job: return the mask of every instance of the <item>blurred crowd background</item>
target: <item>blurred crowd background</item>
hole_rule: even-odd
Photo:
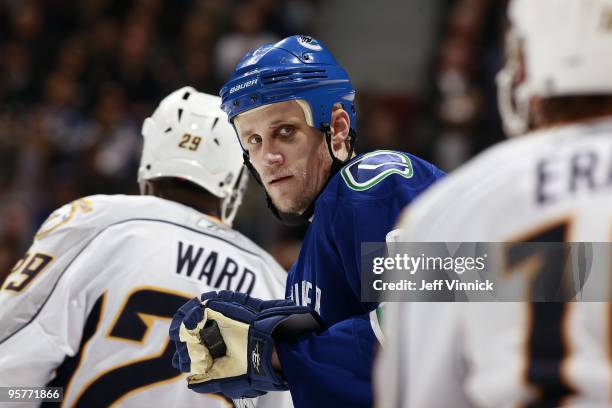
[[[358,96],[358,152],[381,148],[400,149],[419,155],[449,172],[481,150],[503,138],[495,98],[494,75],[501,66],[504,0],[329,0],[323,1],[287,0],[0,0],[0,281],[27,249],[37,228],[54,209],[81,196],[96,194],[137,194],[136,174],[141,148],[140,126],[162,98],[180,86],[190,85],[203,92],[216,94],[242,55],[250,49],[295,34],[310,34],[326,44],[352,77]],[[283,227],[266,210],[262,191],[253,182],[235,226],[264,247],[288,269],[297,254],[304,229]]]

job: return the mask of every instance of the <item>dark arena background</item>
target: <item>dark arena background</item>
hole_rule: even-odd
[[[140,125],[165,95],[186,84],[215,95],[241,56],[248,50],[293,34],[308,34],[324,42],[348,71],[357,90],[359,153],[381,148],[405,150],[429,160],[448,172],[503,136],[497,111],[493,78],[502,63],[501,41],[504,1],[482,0],[382,0],[378,2],[338,0],[254,0],[250,1],[194,0],[167,1],[155,0],[0,0],[0,282],[30,245],[34,232],[54,209],[79,197],[95,194],[138,194],[136,175],[141,146]],[[292,229],[275,222],[265,206],[262,190],[253,182],[235,226],[274,255],[288,269],[299,250],[303,229]]]

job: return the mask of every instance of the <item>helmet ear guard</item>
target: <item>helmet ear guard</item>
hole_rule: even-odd
[[[231,194],[222,199],[221,206],[221,217],[222,221],[231,226],[232,225],[238,210],[241,204],[248,185],[248,176],[245,171],[245,167],[243,166],[239,173],[234,186],[233,186]]]
[[[516,136],[521,135],[528,131],[529,125],[529,101],[524,98],[517,98],[515,92],[517,86],[521,78],[521,59],[520,40],[516,32],[510,31],[506,34],[505,47],[506,61],[504,67],[498,73],[496,77],[498,105],[504,128],[504,129],[509,136]]]

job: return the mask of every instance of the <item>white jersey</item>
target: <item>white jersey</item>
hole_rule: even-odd
[[[610,303],[424,303],[390,303],[385,306],[384,317],[386,343],[377,367],[376,381],[377,397],[380,407],[414,407],[421,408],[454,407],[511,407],[533,403],[539,406],[612,407],[612,307]],[[612,120],[545,130],[495,146],[434,186],[404,212],[399,222],[401,242],[512,242],[536,240],[541,236],[547,241],[612,242]],[[609,280],[603,287],[612,289],[612,260],[610,255],[601,261]]]
[[[185,205],[150,196],[108,196],[98,195],[77,200],[55,211],[40,228],[30,249],[9,275],[0,292],[0,386],[64,386],[64,406],[90,407],[94,406],[165,407],[228,407],[227,401],[188,390],[185,378],[170,365],[175,347],[169,340],[169,322],[176,310],[189,299],[208,291],[226,289],[248,293],[255,297],[267,299],[284,298],[285,271],[264,251],[241,234]]]

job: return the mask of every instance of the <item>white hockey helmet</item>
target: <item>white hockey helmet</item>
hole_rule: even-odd
[[[219,97],[202,93],[191,87],[183,87],[163,99],[151,117],[144,121],[142,129],[144,144],[138,175],[141,194],[145,194],[146,181],[159,178],[172,177],[187,180],[203,188],[212,194],[222,199],[221,214],[222,220],[231,225],[242,199],[248,178],[243,166],[242,151],[232,126],[228,123],[227,116],[220,108],[221,101]]]
[[[612,94],[612,0],[511,0],[508,12],[510,27],[506,37],[506,64],[497,76],[499,107],[506,131],[511,135],[522,134],[528,130],[530,99],[535,96],[546,98],[550,97]]]

